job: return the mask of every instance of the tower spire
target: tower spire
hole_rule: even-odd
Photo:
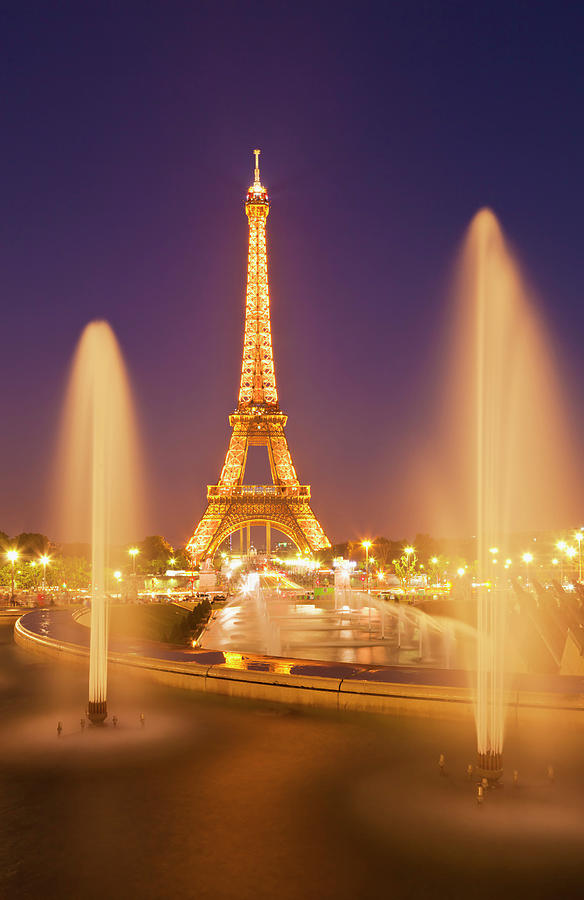
[[[271,337],[270,308],[266,239],[266,221],[269,211],[269,201],[267,191],[260,181],[259,166],[260,149],[255,149],[255,180],[248,190],[245,205],[245,210],[249,223],[248,261],[245,312],[245,323],[241,381],[238,402],[238,409],[256,405],[267,405],[276,408],[278,404]]]

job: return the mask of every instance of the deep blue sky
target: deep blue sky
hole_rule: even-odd
[[[0,447],[0,530],[49,529],[46,486],[66,371],[79,333],[90,318],[105,317],[117,331],[133,379],[146,451],[150,516],[144,530],[161,532],[177,543],[186,539],[203,508],[205,484],[218,478],[229,434],[227,418],[236,401],[241,356],[247,227],[242,200],[251,179],[253,146],[262,148],[262,178],[272,198],[268,232],[276,370],[282,407],[289,415],[288,438],[301,480],[312,484],[314,507],[333,540],[379,532],[396,538],[416,533],[420,510],[393,498],[414,445],[424,441],[429,391],[440,367],[446,316],[445,289],[462,235],[475,210],[487,204],[497,212],[542,298],[550,328],[560,345],[578,411],[584,400],[584,278],[582,230],[584,137],[582,40],[584,15],[575,3],[491,2],[278,3],[103,2],[5,3],[0,14],[1,178],[0,298],[3,429]]]

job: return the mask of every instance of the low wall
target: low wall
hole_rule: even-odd
[[[285,661],[271,660],[274,671],[259,671],[222,665],[203,665],[192,662],[185,663],[157,658],[141,657],[110,653],[108,658],[111,665],[128,673],[174,687],[244,699],[316,707],[346,711],[439,717],[443,719],[474,719],[474,705],[471,689],[419,684],[401,684],[362,679],[290,674]],[[507,718],[516,721],[529,719],[534,716],[560,714],[563,718],[571,714],[580,724],[584,722],[584,695],[521,691],[510,691],[506,698]],[[27,629],[22,617],[17,621],[14,631],[16,643],[30,652],[46,657],[88,667],[88,650],[78,645],[61,642]]]

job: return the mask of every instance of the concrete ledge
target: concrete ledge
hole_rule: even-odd
[[[475,714],[472,688],[414,683],[404,684],[370,678],[350,677],[303,674],[295,674],[291,671],[305,661],[265,658],[245,662],[241,654],[234,654],[236,664],[204,664],[120,653],[109,653],[110,665],[123,668],[126,672],[174,687],[211,693],[230,697],[358,712],[401,714],[444,718],[472,719]],[[524,690],[509,692],[507,699],[507,716],[516,720],[553,712],[563,716],[572,714],[580,724],[584,721],[584,693],[560,694]],[[42,657],[63,660],[88,667],[88,648],[79,645],[60,641],[27,629],[22,616],[17,622],[14,631],[16,644]]]
[[[366,711],[374,713],[383,713],[389,709],[393,712],[430,716],[465,718],[474,717],[474,709],[472,691],[468,688],[452,688],[454,687],[375,682],[358,679],[346,679],[341,682],[339,690],[339,710]]]
[[[247,669],[236,669],[214,664],[208,668],[206,690],[215,693],[235,697],[242,697],[296,704],[337,708],[340,682],[339,678],[316,677],[269,671],[255,671]]]

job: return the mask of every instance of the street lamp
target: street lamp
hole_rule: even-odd
[[[16,560],[18,559],[19,553],[17,550],[11,550],[6,553],[7,558],[11,563],[11,605],[14,605],[14,568]]]
[[[562,585],[564,581],[563,562],[563,554],[567,550],[567,545],[565,541],[562,540],[557,542],[556,546],[559,551],[560,549],[560,581]]]
[[[128,550],[129,555],[132,557],[132,574],[135,575],[136,567],[136,557],[140,552],[138,548],[134,547]]]
[[[565,552],[570,561],[574,561],[573,560],[577,552],[576,548],[572,546],[567,546]]]
[[[435,586],[438,587],[439,583],[439,578],[438,565],[439,561],[438,557],[434,556],[429,560],[433,568],[435,577]]]
[[[575,538],[578,543],[578,564],[579,572],[578,579],[580,583],[582,580],[582,542],[584,538],[584,532],[580,531],[575,533]]]
[[[118,593],[121,597],[121,590],[120,583],[122,579],[122,572],[118,570],[115,570],[113,574],[116,581],[117,581],[118,585]]]
[[[362,546],[366,552],[366,591],[369,592],[369,551],[372,545],[372,541],[366,540],[362,542]]]
[[[529,565],[533,560],[533,555],[528,552],[523,554],[522,558],[526,565],[526,584],[528,587],[529,583],[528,573],[529,571]]]
[[[43,582],[42,587],[44,593],[46,586],[46,568],[48,563],[50,559],[48,555],[44,555],[40,557],[40,561],[43,567]]]

